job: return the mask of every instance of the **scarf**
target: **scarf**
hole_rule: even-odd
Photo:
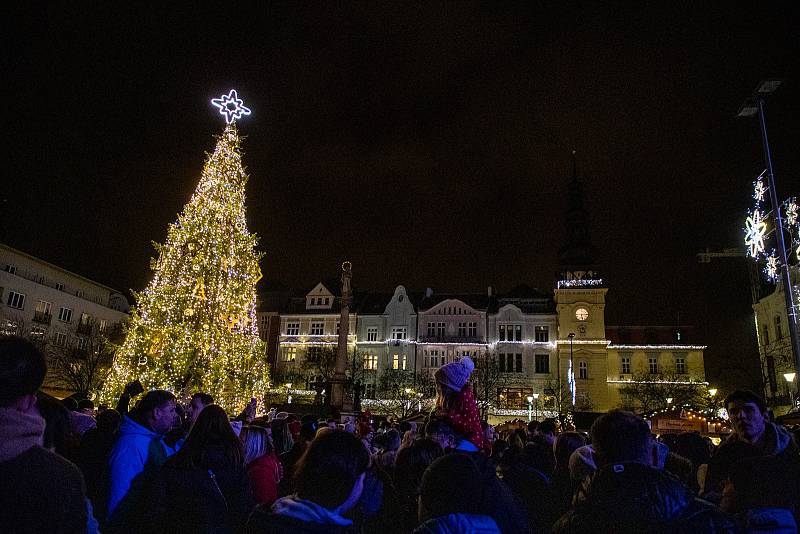
[[[25,413],[12,408],[0,408],[0,462],[11,460],[34,446],[42,446],[45,427],[45,421],[37,412]]]
[[[335,512],[321,506],[311,501],[300,499],[295,495],[280,498],[272,504],[271,510],[273,514],[291,517],[303,521],[324,524],[331,524],[341,526],[348,526],[352,524],[351,520],[344,517]]]

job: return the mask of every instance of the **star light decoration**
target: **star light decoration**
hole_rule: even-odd
[[[745,243],[749,248],[748,255],[754,258],[758,258],[758,255],[765,252],[765,245],[764,241],[766,233],[767,225],[761,213],[758,209],[754,209],[746,219],[745,230]]]
[[[219,98],[211,100],[211,103],[218,108],[220,114],[225,115],[227,124],[230,124],[242,116],[251,115],[251,110],[243,105],[243,100],[239,98],[236,90],[231,90],[227,95],[223,95]]]
[[[764,202],[764,196],[767,190],[760,176],[754,183],[754,191],[753,198],[758,202]]]
[[[766,258],[766,264],[764,268],[764,272],[768,280],[773,283],[777,281],[779,276],[780,264],[777,256],[773,249],[770,254]]]

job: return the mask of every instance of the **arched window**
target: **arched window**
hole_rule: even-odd
[[[583,361],[579,362],[579,373],[578,377],[581,379],[587,379],[588,377],[588,369],[587,362]]]

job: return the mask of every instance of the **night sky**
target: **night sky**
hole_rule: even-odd
[[[342,259],[352,260],[356,289],[391,290],[396,285],[445,291],[484,291],[489,284],[502,291],[523,283],[548,291],[554,286],[574,149],[592,221],[591,233],[608,287],[607,324],[695,324],[706,344],[709,378],[745,383],[755,357],[748,274],[742,258],[697,264],[697,251],[742,246],[741,231],[753,179],[764,168],[757,122],[735,118],[738,107],[764,77],[786,80],[766,108],[781,198],[800,192],[798,114],[798,20],[790,2],[723,3],[657,2],[610,8],[587,2],[448,3],[282,2],[253,10],[235,3],[141,9],[131,3],[61,3],[36,12],[8,14],[4,58],[6,142],[2,241],[115,288],[141,290],[149,280],[153,240],[160,242],[198,182],[204,159],[225,123],[208,101],[234,87],[254,113],[240,122],[248,171],[248,222],[261,239],[266,283],[302,288],[336,275]]]

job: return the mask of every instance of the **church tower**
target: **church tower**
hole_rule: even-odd
[[[558,320],[558,335],[559,377],[568,390],[576,410],[599,411],[606,408],[607,400],[607,378],[608,356],[604,315],[606,288],[596,263],[596,251],[590,239],[588,211],[584,207],[583,186],[578,176],[574,150],[572,176],[568,186],[568,198],[566,217],[566,239],[558,254],[559,266],[559,279],[554,293]]]

